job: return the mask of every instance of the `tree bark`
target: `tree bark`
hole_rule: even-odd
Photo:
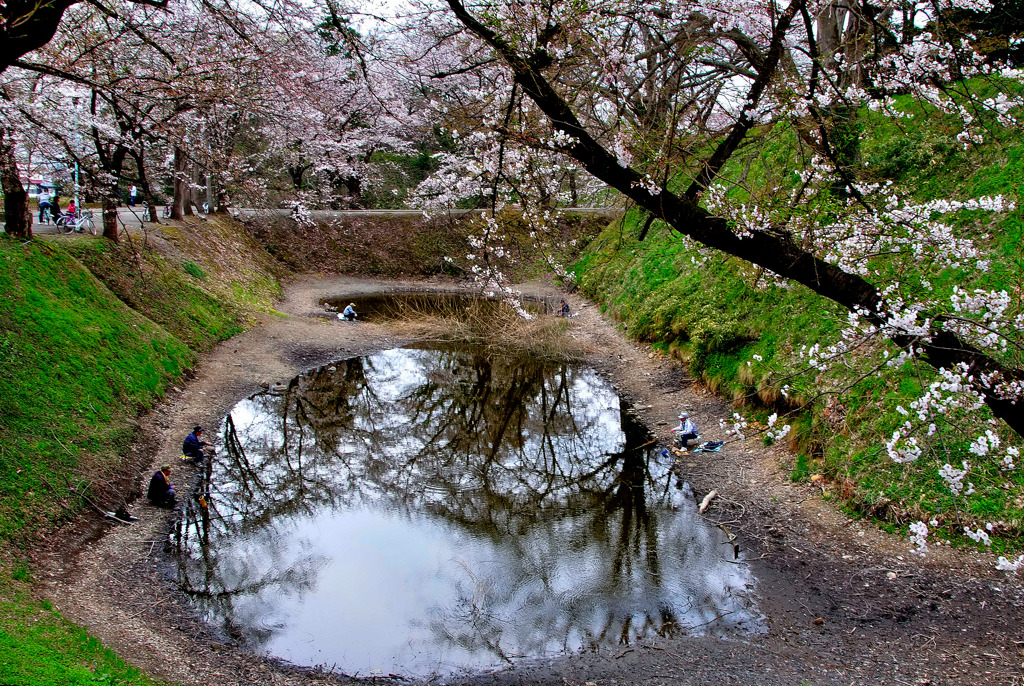
[[[28,202],[28,194],[21,182],[16,158],[14,152],[14,145],[8,132],[0,128],[0,185],[4,193],[5,230],[9,235],[28,239],[32,239],[32,219]]]
[[[212,189],[212,175],[208,170],[205,176],[205,194],[206,214],[210,214],[214,213],[214,205]]]
[[[38,2],[34,0],[9,0],[5,3],[0,3],[0,73],[25,54],[46,45],[54,36],[65,11],[79,0],[53,0],[46,2]]]
[[[102,199],[102,210],[103,236],[115,242],[119,240],[119,233],[117,203],[106,193]]]
[[[109,157],[101,153],[99,155],[101,162],[105,162],[104,167],[107,176],[110,180],[101,186],[103,190],[102,206],[103,236],[115,242],[119,241],[119,221],[117,207],[121,200],[121,193],[118,181],[121,177],[128,152],[127,148],[118,143]]]
[[[47,44],[54,36],[66,10],[81,0],[8,0],[0,3],[0,74],[24,55]],[[168,0],[129,0],[134,3],[157,7],[166,7]]]
[[[217,189],[216,193],[217,199],[217,210],[219,214],[224,214],[228,213],[231,202],[226,188],[223,183],[220,183],[219,178],[215,175],[214,177]]]
[[[138,175],[138,184],[144,202],[148,205],[150,214],[149,221],[155,224],[160,224],[159,214],[146,171],[144,153],[141,149],[137,152],[133,152],[132,156],[135,161]]]
[[[186,201],[186,188],[185,173],[187,161],[181,148],[177,144],[174,148],[173,171],[173,183],[174,193],[171,212],[171,218],[179,221],[184,218],[184,205]]]

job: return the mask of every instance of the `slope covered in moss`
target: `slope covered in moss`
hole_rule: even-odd
[[[655,221],[645,239],[638,240],[647,218],[633,211],[607,228],[574,267],[580,287],[639,340],[654,342],[688,363],[692,372],[754,418],[753,431],[773,412],[794,427],[788,438],[797,452],[792,468],[795,479],[823,472],[846,504],[896,527],[918,520],[935,521],[948,537],[961,538],[964,527],[993,521],[997,549],[1017,549],[1021,546],[1024,481],[1019,470],[1006,473],[997,460],[980,460],[970,453],[970,437],[990,428],[987,408],[978,409],[957,431],[947,431],[926,454],[912,464],[897,464],[888,457],[884,444],[905,420],[898,407],[907,407],[936,376],[934,370],[920,363],[873,370],[857,364],[857,354],[825,371],[812,370],[809,360],[815,345],[827,348],[847,324],[847,312],[800,285],[781,284],[754,266],[696,247]],[[931,112],[907,112],[915,115],[897,122],[863,115],[859,156],[864,182],[894,183],[922,201],[938,198],[965,199],[1002,194],[1017,202],[1016,210],[998,215],[963,211],[950,219],[992,255],[991,267],[985,272],[969,269],[949,270],[933,286],[1006,290],[1019,305],[1024,264],[1024,209],[1024,147],[1016,130],[1006,130],[968,153],[954,138],[956,128]],[[771,183],[784,182],[787,168],[795,184],[796,136],[781,130],[757,163],[742,171],[750,183],[771,174]],[[937,474],[943,464],[958,465],[971,462],[970,478],[976,490],[969,498],[955,496]],[[881,343],[872,353],[899,354],[897,348]]]

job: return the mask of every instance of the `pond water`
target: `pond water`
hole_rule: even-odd
[[[259,652],[307,666],[324,666],[353,675],[396,674],[424,677],[500,667],[514,661],[676,634],[741,634],[759,629],[759,620],[749,595],[752,578],[719,529],[698,518],[693,498],[609,383],[587,367],[484,355],[475,351],[406,348],[340,361],[299,375],[282,390],[257,394],[238,404],[226,419],[219,454],[207,468],[208,508],[191,504],[178,531],[180,585],[212,624]]]

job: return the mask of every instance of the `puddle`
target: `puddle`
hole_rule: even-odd
[[[218,456],[208,468],[209,509],[190,508],[176,536],[181,556],[178,581],[209,622],[259,652],[305,666],[322,666],[355,675],[397,674],[420,677],[498,668],[520,658],[534,658],[676,634],[742,635],[759,627],[749,590],[752,580],[747,566],[736,561],[723,533],[698,517],[692,495],[669,474],[670,461],[661,456],[610,385],[590,368],[450,350],[395,349],[314,369],[271,392],[260,393],[238,404],[226,419]]]
[[[326,299],[320,302],[329,311],[341,313],[349,303],[353,304],[359,320],[364,321],[383,321],[418,316],[450,317],[462,320],[490,320],[503,311],[513,315],[512,307],[501,300],[474,294],[427,291],[406,291]],[[522,298],[523,309],[532,314],[554,314],[560,302],[557,298],[538,299]]]

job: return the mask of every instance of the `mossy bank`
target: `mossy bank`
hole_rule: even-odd
[[[0,483],[0,544],[5,562],[0,567],[0,684],[153,683],[32,596],[32,550],[56,530],[82,514],[115,509],[127,499],[139,467],[126,452],[134,434],[135,418],[160,400],[194,363],[196,354],[246,328],[260,312],[270,311],[280,292],[280,267],[232,220],[215,218],[203,222],[172,224],[150,233],[133,233],[119,244],[92,237],[58,236],[26,242],[0,237]]]
[[[826,497],[839,499],[850,511],[878,519],[884,527],[897,532],[918,519],[931,523],[949,540],[975,546],[962,532],[991,522],[992,550],[1017,553],[1021,547],[1024,476],[995,459],[979,459],[971,450],[970,439],[992,428],[1004,441],[1012,436],[1007,427],[992,423],[985,407],[965,418],[957,431],[942,435],[937,447],[910,464],[898,464],[889,458],[885,444],[906,419],[905,410],[938,375],[924,364],[880,365],[875,371],[856,364],[833,364],[826,372],[816,369],[810,359],[818,345],[823,352],[849,324],[846,311],[799,285],[778,283],[771,275],[738,260],[710,252],[669,233],[666,226],[634,211],[606,229],[574,267],[581,289],[638,340],[650,342],[686,362],[693,374],[728,399],[751,420],[750,434],[764,428],[771,413],[791,425],[792,477],[821,484]],[[1006,290],[1019,308],[1022,267],[1024,148],[1016,132],[967,153],[943,127],[942,120],[933,116],[907,122],[910,133],[886,125],[866,126],[860,152],[864,179],[899,184],[924,201],[938,197],[971,198],[1001,194],[1016,202],[1015,209],[994,217],[965,211],[951,219],[994,256],[986,273],[962,269],[933,286]],[[958,467],[969,462],[973,494],[954,494],[938,473],[945,463]],[[785,150],[796,138],[783,131],[769,167],[782,170],[794,162]],[[901,351],[890,346],[869,351],[895,359]],[[712,437],[726,437],[720,427],[704,427]]]

